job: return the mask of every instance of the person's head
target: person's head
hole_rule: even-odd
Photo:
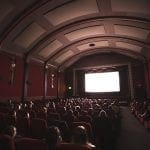
[[[99,114],[99,117],[102,118],[107,118],[108,117],[106,111],[102,110],[101,110]]]
[[[50,126],[47,131],[46,140],[49,146],[54,146],[62,141],[62,139],[60,131],[58,127],[54,126]]]
[[[82,144],[86,144],[88,141],[87,131],[86,130],[84,126],[77,126],[74,130],[72,139],[74,143]]]
[[[16,127],[11,125],[12,126],[9,126],[5,129],[4,134],[6,134],[13,138],[16,136],[17,132],[17,131]]]

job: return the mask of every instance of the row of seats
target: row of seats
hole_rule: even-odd
[[[10,137],[7,135],[3,136],[5,137],[0,137],[0,149],[5,150],[50,150],[47,144],[44,140],[29,138],[24,137],[22,138],[15,139],[15,140]],[[59,144],[56,148],[56,150],[92,150],[92,148],[87,145],[80,144],[68,143],[63,143]],[[4,141],[7,141],[8,144],[5,147],[2,145]]]
[[[16,122],[9,122],[9,124],[6,123],[8,122],[4,122],[5,119],[4,114],[0,114],[1,118],[4,117],[2,121],[2,119],[0,119],[0,124],[5,124],[5,128],[7,124],[8,125],[13,125],[17,127],[18,133],[19,135],[23,136],[36,138],[41,139],[45,137],[48,126],[50,126],[54,125],[60,128],[62,135],[65,140],[69,140],[70,133],[70,129],[66,122],[65,121],[57,120],[49,120],[47,125],[47,121],[43,119],[37,118],[31,118],[31,119],[27,117],[22,117],[18,118]],[[73,122],[72,124],[72,128],[74,128],[76,126],[81,125],[85,126],[88,132],[91,141],[92,139],[93,141],[93,133],[92,128],[90,124],[85,122]]]
[[[82,125],[87,129],[88,135],[91,142],[96,142],[97,138],[104,142],[104,145],[108,144],[108,142],[114,135],[119,128],[120,112],[118,101],[114,100],[106,99],[105,100],[99,99],[92,99],[75,98],[71,99],[58,99],[50,101],[33,102],[15,103],[10,102],[5,106],[0,107],[1,114],[14,118],[14,121],[10,123],[15,125],[20,135],[24,137],[28,137],[32,138],[41,139],[45,137],[46,129],[47,131],[48,126],[54,125],[60,128],[64,141],[69,142],[71,137],[72,131],[75,126]],[[0,126],[2,122],[2,119],[0,119]]]
[[[150,102],[148,101],[139,102],[138,100],[132,100],[134,101],[130,102],[130,110],[132,113],[139,121],[147,130],[150,130]]]

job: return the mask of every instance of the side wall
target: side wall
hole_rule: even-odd
[[[43,98],[45,93],[44,88],[45,90],[44,75],[45,77],[44,65],[36,62],[30,61],[28,64],[28,72],[27,74],[28,78],[26,82],[24,83],[23,83],[24,63],[22,58],[21,57],[5,54],[1,53],[3,54],[0,54],[0,101],[4,101],[10,98],[19,101],[21,100],[24,89],[23,90],[24,84],[27,84],[27,95],[24,96],[30,99],[30,98],[39,99]],[[55,98],[57,97],[57,73],[56,69],[50,68],[48,68],[47,74],[46,97]],[[15,66],[12,71],[12,59],[15,63]],[[52,80],[52,74],[54,74],[53,81]],[[53,83],[53,88],[52,85],[52,81]],[[11,81],[13,78],[13,82]]]

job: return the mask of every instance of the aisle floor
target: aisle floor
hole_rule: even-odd
[[[146,130],[143,126],[131,113],[128,108],[129,107],[121,107],[122,116],[121,125],[120,136],[119,134],[118,139],[116,143],[116,150],[150,150],[150,132]]]

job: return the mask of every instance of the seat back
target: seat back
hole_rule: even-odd
[[[21,139],[17,139],[15,142],[15,144],[16,150],[48,150],[48,146],[47,143],[46,143],[43,141],[38,139],[26,138],[19,138]]]
[[[58,145],[56,149],[57,150],[91,150],[93,149],[89,146],[87,145],[77,144],[67,143],[63,143],[59,145]]]
[[[30,134],[30,122],[29,118],[25,117],[18,117],[17,122],[17,129],[19,134],[23,136],[29,136]]]
[[[36,118],[32,118],[30,122],[30,132],[32,137],[35,138],[45,138],[47,129],[48,127],[47,126],[47,122],[43,119]]]
[[[15,150],[14,139],[12,138],[8,135],[1,135],[0,138],[0,150]]]

